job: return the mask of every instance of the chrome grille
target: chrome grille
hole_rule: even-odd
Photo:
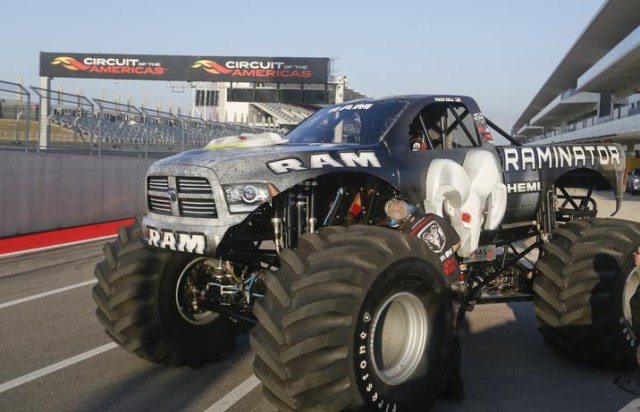
[[[151,176],[149,177],[148,178],[148,190],[151,191],[151,190],[156,191],[167,191],[169,187],[168,184],[168,178],[165,176]]]
[[[213,197],[213,191],[208,179],[203,177],[183,176],[171,177],[173,176],[149,176],[147,179],[147,190],[148,210],[151,212],[168,215],[174,215],[186,217],[209,218],[218,218],[217,210],[215,201]]]
[[[172,215],[171,203],[169,197],[162,197],[158,196],[148,195],[148,202],[149,210],[156,213]]]
[[[208,194],[212,194],[212,190],[210,184],[206,178],[194,177],[177,177],[176,180],[178,193]]]
[[[217,218],[217,212],[215,202],[213,199],[208,199],[194,198],[190,199],[188,198],[186,199],[180,199],[179,204],[180,212],[181,216],[193,217],[208,218]]]

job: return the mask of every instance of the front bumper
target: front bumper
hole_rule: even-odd
[[[239,223],[247,217],[248,213],[230,213],[219,181],[213,170],[206,167],[187,165],[154,165],[148,170],[146,196],[148,210],[142,220],[143,240],[150,246],[179,251],[214,256],[217,248],[228,228]],[[202,218],[198,213],[203,210]]]
[[[218,219],[196,219],[168,216],[148,213],[143,217],[142,224],[143,241],[150,246],[184,252],[214,256],[216,250],[228,228],[232,225],[239,223],[243,220],[244,216],[237,216],[232,220],[226,219],[227,224],[222,224]]]

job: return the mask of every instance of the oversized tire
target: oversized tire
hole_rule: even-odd
[[[428,410],[441,388],[446,367],[445,357],[453,328],[453,309],[450,288],[445,279],[440,261],[421,240],[385,228],[355,225],[348,228],[332,227],[321,229],[318,233],[302,235],[296,250],[281,253],[281,269],[265,278],[266,289],[265,297],[254,305],[254,313],[260,323],[252,330],[251,345],[255,352],[254,369],[263,386],[265,397],[281,411],[320,410],[327,411],[373,409],[378,410]]]
[[[205,310],[191,311],[184,301],[189,282],[196,282],[190,270],[198,261],[193,256],[149,247],[142,242],[140,226],[137,222],[130,226],[119,228],[117,239],[105,245],[103,249],[105,257],[94,269],[98,282],[93,289],[93,299],[97,305],[96,316],[108,335],[117,343],[128,351],[148,361],[174,366],[188,365],[196,367],[217,359],[224,350],[232,348],[236,338],[242,331],[243,325],[217,313]]]
[[[536,271],[533,283],[534,305],[538,328],[548,346],[564,357],[595,366],[611,369],[625,369],[636,366],[635,359],[623,337],[620,321],[624,316],[631,323],[629,303],[639,283],[631,274],[634,270],[632,251],[640,242],[640,223],[614,219],[593,219],[569,222],[555,232],[553,240],[544,247],[542,255],[536,264]]]

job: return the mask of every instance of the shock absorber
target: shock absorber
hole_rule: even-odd
[[[306,186],[298,190],[296,194],[296,204],[295,202],[296,210],[296,216],[297,236],[299,237],[303,232],[305,228],[305,223],[306,212],[305,214],[307,196],[305,196],[306,192]]]
[[[284,248],[292,248],[296,244],[297,238],[297,232],[296,225],[297,221],[296,212],[296,194],[292,192],[287,194],[285,202],[286,202],[284,209],[285,209],[284,222],[284,233],[285,241]]]
[[[304,182],[305,187],[306,201],[306,214],[305,218],[306,222],[306,231],[309,233],[314,233],[316,228],[317,221],[315,208],[316,194],[316,190],[318,185],[318,181],[312,180]]]
[[[283,243],[283,238],[282,227],[283,223],[282,214],[282,203],[280,198],[276,197],[274,200],[274,205],[273,209],[274,211],[274,215],[271,221],[273,227],[274,237],[274,243],[276,251],[278,254],[282,251]]]
[[[541,203],[541,207],[538,212],[538,229],[541,234],[541,240],[545,243],[550,240],[550,236],[554,231],[556,222],[556,218],[555,214],[556,210],[556,202],[555,187],[553,186],[544,193],[544,198]]]

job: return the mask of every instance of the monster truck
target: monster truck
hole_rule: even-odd
[[[120,229],[116,240],[104,246],[104,260],[96,266],[97,284],[93,290],[98,318],[112,340],[143,359],[166,364],[197,366],[225,355],[238,336],[251,330],[255,373],[262,383],[266,398],[280,410],[335,410],[369,408],[388,411],[427,409],[441,389],[447,352],[458,319],[477,304],[533,300],[538,328],[546,343],[561,355],[610,368],[634,363],[619,333],[619,321],[631,321],[628,304],[640,281],[632,275],[631,251],[640,241],[640,224],[599,217],[593,190],[613,190],[619,210],[622,199],[625,157],[622,147],[615,144],[521,146],[482,114],[473,98],[461,96],[413,95],[355,101],[322,108],[283,137],[272,133],[218,138],[202,149],[182,153],[153,163],[146,178],[147,211],[138,223]],[[447,278],[440,259],[425,242],[387,227],[384,203],[394,197],[406,199],[420,210],[445,216],[462,240],[457,259],[461,275]],[[502,134],[513,145],[496,147],[491,132]],[[424,140],[409,144],[410,134]]]

